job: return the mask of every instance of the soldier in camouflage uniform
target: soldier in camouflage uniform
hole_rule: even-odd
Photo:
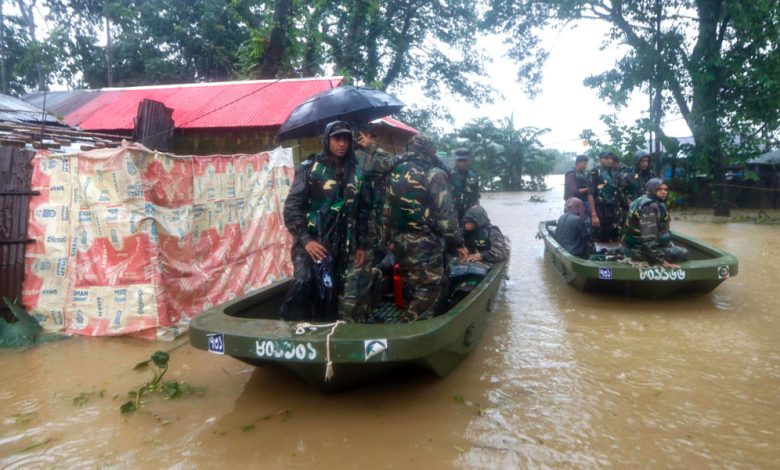
[[[491,224],[487,214],[484,208],[480,206],[476,206],[467,210],[463,219],[463,226],[465,245],[469,253],[466,261],[479,261],[491,265],[508,259],[510,252],[509,244],[498,227]]]
[[[456,249],[460,258],[464,260],[467,254],[454,211],[448,175],[445,167],[435,155],[435,145],[428,137],[418,134],[410,140],[407,151],[398,161],[390,173],[384,217],[385,229],[392,241],[392,246],[405,286],[409,288],[410,299],[404,320],[413,321],[432,317],[435,305],[442,293],[444,268],[444,248]]]
[[[360,265],[364,262],[367,239],[368,201],[361,189],[363,177],[354,154],[351,127],[343,121],[334,121],[327,125],[323,133],[323,152],[310,158],[298,165],[292,186],[285,202],[283,215],[285,225],[294,238],[291,253],[294,270],[294,278],[279,316],[287,320],[308,320],[323,321],[335,319],[337,312],[337,300],[343,286],[343,277],[347,267],[348,259],[354,252],[354,263]]]
[[[479,186],[479,178],[477,174],[469,169],[470,155],[470,151],[465,148],[459,148],[454,151],[455,163],[455,169],[451,174],[452,191],[454,204],[459,222],[461,222],[463,217],[468,209],[478,205],[480,197]]]
[[[355,150],[358,165],[364,175],[363,190],[367,193],[370,205],[367,232],[367,244],[368,248],[365,252],[365,260],[359,267],[355,267],[354,263],[349,267],[345,276],[345,283],[344,292],[339,302],[339,316],[343,321],[358,322],[364,319],[370,307],[369,296],[373,269],[375,262],[380,260],[384,253],[379,247],[387,247],[387,237],[382,232],[383,227],[382,218],[388,177],[394,158],[378,146],[375,140],[376,135],[370,126],[364,126],[357,131],[357,143]]]
[[[629,216],[623,234],[622,242],[627,255],[633,259],[646,261],[654,265],[659,265],[665,268],[674,268],[679,267],[671,262],[688,260],[689,252],[685,248],[674,245],[671,238],[669,213],[665,203],[668,193],[667,185],[661,179],[653,178],[646,185],[646,194],[632,202],[629,211]]]
[[[651,167],[651,157],[646,151],[636,151],[634,158],[634,167],[625,167],[620,175],[619,183],[618,185],[621,191],[623,197],[622,204],[626,218],[628,215],[628,210],[632,202],[643,195],[648,181],[656,176]]]
[[[617,184],[617,179],[613,172],[614,161],[618,159],[612,152],[601,152],[600,157],[600,168],[592,170],[589,174],[590,187],[588,198],[591,214],[591,223],[594,241],[603,242],[619,241],[622,220],[620,213],[620,202],[621,198]]]

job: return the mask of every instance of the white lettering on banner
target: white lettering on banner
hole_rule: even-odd
[[[279,359],[282,358],[289,360],[296,359],[300,361],[306,360],[310,361],[316,359],[317,355],[317,351],[310,342],[302,343],[297,343],[287,340],[280,341],[270,340],[256,340],[256,355],[262,358],[266,357]]]
[[[654,267],[656,268],[639,269],[640,280],[670,281],[684,280],[686,277],[686,271],[680,268],[668,269],[660,267]]]

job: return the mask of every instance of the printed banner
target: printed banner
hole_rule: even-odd
[[[39,152],[33,160],[32,188],[41,194],[30,198],[29,234],[36,242],[27,246],[23,303],[49,332],[63,332],[95,336],[135,334],[147,338],[170,339],[185,331],[191,319],[206,309],[293,273],[289,255],[291,239],[282,222],[282,208],[293,178],[291,150],[283,149],[251,155],[178,156],[151,151],[137,144],[115,149],[103,149],[68,155]]]

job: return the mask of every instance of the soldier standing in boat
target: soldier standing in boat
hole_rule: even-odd
[[[620,179],[618,185],[623,196],[622,201],[623,211],[627,218],[629,208],[632,202],[642,196],[646,189],[647,182],[656,176],[651,167],[651,159],[650,154],[641,150],[635,153],[634,158],[634,166],[630,168],[626,167],[620,175]]]
[[[583,155],[576,156],[574,168],[565,173],[564,201],[568,201],[572,197],[576,197],[582,201],[585,212],[585,217],[590,218],[590,208],[588,200],[589,190],[590,192],[588,178],[585,172],[589,161],[587,156]]]
[[[364,263],[356,267],[352,259],[346,273],[344,291],[339,303],[339,319],[351,322],[359,322],[364,320],[370,306],[369,295],[374,265],[386,253],[378,248],[386,245],[387,236],[383,232],[382,217],[387,187],[387,180],[394,158],[378,146],[376,133],[371,125],[364,125],[358,128],[355,150],[358,165],[362,172],[364,179],[362,189],[368,196],[370,206],[367,229],[367,246]]]
[[[602,152],[599,156],[600,166],[589,173],[589,179],[590,189],[588,197],[594,241],[603,242],[609,242],[618,241],[620,236],[619,229],[622,223],[619,213],[619,203],[620,197],[617,185],[617,179],[613,172],[614,161],[618,159],[613,152]]]
[[[480,195],[479,188],[479,178],[477,174],[469,168],[471,156],[470,150],[463,148],[459,148],[454,151],[455,163],[455,168],[451,175],[452,195],[458,220],[460,222],[468,209],[479,204]]]
[[[410,140],[407,152],[400,157],[390,173],[384,216],[385,230],[389,235],[404,284],[409,289],[410,299],[403,321],[412,321],[433,317],[434,308],[442,293],[444,269],[444,252],[446,248],[455,249],[460,259],[465,259],[467,255],[453,205],[448,173],[442,162],[436,156],[436,147],[432,140],[419,133]]]
[[[364,263],[367,244],[367,224],[369,213],[369,205],[366,192],[361,191],[363,177],[353,150],[352,130],[346,122],[336,120],[326,125],[323,134],[323,152],[311,157],[297,166],[293,183],[284,205],[283,219],[286,227],[293,237],[291,254],[294,270],[293,279],[280,313],[284,320],[332,320],[336,318],[338,297],[342,290],[348,259],[353,259],[354,266],[360,266]]]
[[[627,255],[632,259],[646,261],[653,265],[659,265],[664,268],[675,268],[680,267],[672,262],[688,260],[689,252],[685,248],[674,245],[671,238],[669,213],[665,203],[668,193],[667,183],[658,178],[653,178],[646,184],[646,194],[633,202],[630,207],[628,219],[623,233],[622,242]]]

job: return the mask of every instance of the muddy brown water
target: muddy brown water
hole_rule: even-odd
[[[559,189],[539,194],[547,202],[531,203],[529,193],[484,195],[483,202],[493,220],[512,239],[511,279],[505,284],[480,347],[444,380],[420,372],[336,395],[323,396],[281,370],[251,367],[235,360],[184,347],[173,352],[167,377],[207,388],[202,396],[190,395],[169,402],[156,398],[130,417],[119,413],[128,391],[149,379],[152,373],[132,369],[158,348],[172,347],[129,338],[74,338],[19,352],[0,352],[0,468],[351,468],[669,468],[777,468],[780,455],[780,278],[776,265],[780,259],[780,227],[733,223],[721,224],[675,220],[672,227],[736,254],[741,272],[710,294],[651,301],[583,294],[567,286],[544,259],[542,242],[535,239],[538,221],[557,217],[562,201]]]

